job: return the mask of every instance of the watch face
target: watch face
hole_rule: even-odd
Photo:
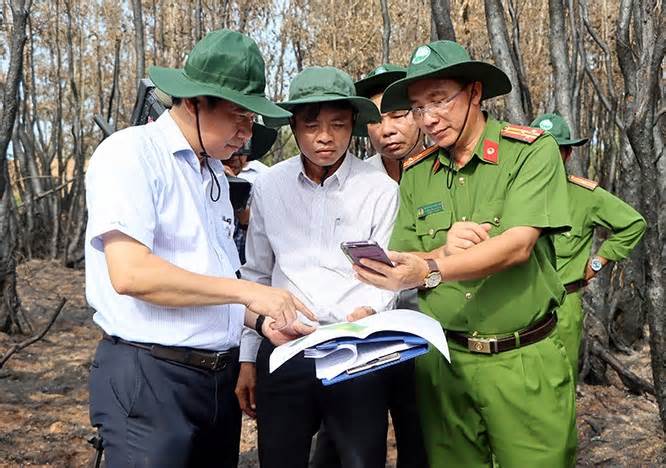
[[[441,281],[441,274],[438,272],[431,272],[425,279],[425,287],[428,288],[433,288],[439,285]]]
[[[591,269],[596,272],[600,271],[601,270],[603,266],[600,260],[596,259],[593,259],[590,264]]]

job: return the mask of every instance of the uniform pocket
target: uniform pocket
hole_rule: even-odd
[[[446,241],[446,235],[452,224],[452,215],[451,211],[445,210],[430,214],[423,218],[417,218],[415,222],[415,228],[417,236],[419,236],[424,247],[428,252],[444,245]]]
[[[571,230],[566,232],[557,234],[553,236],[555,247],[558,257],[570,257],[575,255],[580,247],[582,235],[582,228],[579,226],[572,226]]]
[[[491,225],[491,229],[488,233],[492,236],[500,234],[505,230],[502,225],[502,219],[504,204],[504,200],[496,200],[482,205],[477,209],[473,218],[473,221],[479,224],[487,223]]]

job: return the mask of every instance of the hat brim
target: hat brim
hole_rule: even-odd
[[[365,78],[355,82],[356,94],[367,98],[372,98],[371,93],[375,93],[378,89],[385,88],[391,84],[406,77],[406,71],[388,71],[383,73]]]
[[[305,98],[278,103],[279,106],[289,111],[300,105],[331,102],[348,101],[357,112],[355,124],[352,133],[355,136],[367,136],[367,124],[381,121],[381,115],[375,104],[370,100],[364,97],[356,96],[313,95]],[[289,117],[275,118],[264,118],[264,124],[269,127],[276,128],[286,125],[290,123]]]
[[[385,90],[382,100],[381,111],[386,112],[409,109],[411,105],[408,93],[408,87],[418,81],[430,78],[449,79],[462,79],[468,81],[479,81],[483,84],[482,100],[491,98],[509,93],[512,88],[509,78],[502,70],[488,63],[476,61],[468,61],[441,68],[408,76],[392,84]]]
[[[229,88],[213,84],[193,80],[186,75],[183,69],[179,69],[160,67],[150,67],[148,74],[155,85],[169,96],[184,98],[199,96],[214,96],[231,102],[250,111],[263,116],[276,118],[283,117],[288,118],[291,114],[275,104],[262,95],[254,94],[245,94]]]
[[[251,152],[248,157],[248,161],[260,159],[271,149],[277,138],[278,133],[277,130],[270,128],[255,122],[252,129],[251,148]]]
[[[581,146],[585,144],[589,141],[589,138],[571,139],[559,139],[555,138],[559,146]]]

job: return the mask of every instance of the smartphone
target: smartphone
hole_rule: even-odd
[[[360,263],[360,259],[366,258],[381,262],[389,266],[393,267],[392,263],[383,249],[374,241],[354,241],[352,242],[345,242],[341,243],[341,249],[349,260],[354,264],[364,268],[370,269]]]

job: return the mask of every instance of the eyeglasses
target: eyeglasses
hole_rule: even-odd
[[[421,121],[427,114],[434,115],[442,115],[448,111],[449,111],[452,106],[453,102],[456,98],[467,86],[462,86],[459,90],[450,97],[432,102],[422,106],[412,108],[411,111],[415,119]]]

